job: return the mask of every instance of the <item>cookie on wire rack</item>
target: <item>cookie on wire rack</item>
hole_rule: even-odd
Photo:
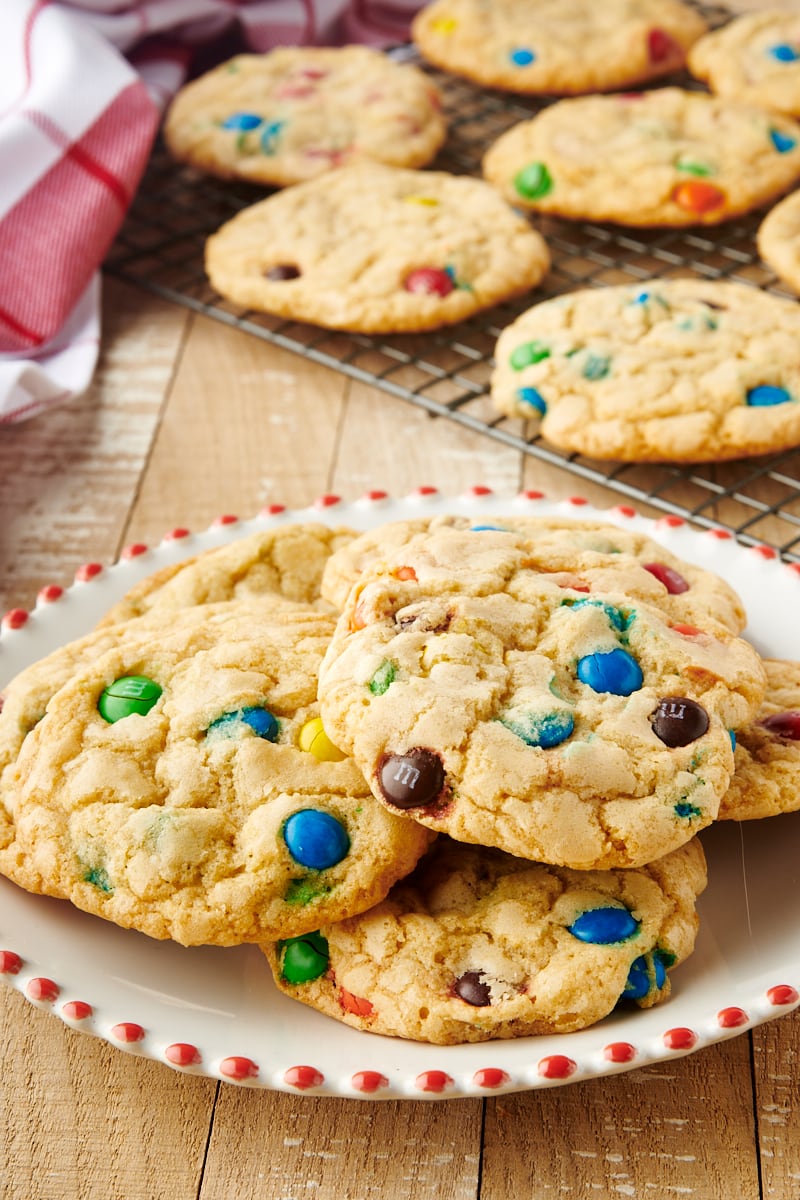
[[[338,47],[279,47],[263,55],[245,54],[232,58],[180,89],[168,110],[164,126],[164,139],[173,157],[215,175],[274,186],[286,186],[319,176],[337,166],[373,160],[397,166],[420,167],[431,161],[447,136],[441,98],[435,84],[416,66],[398,63],[382,52],[362,45]]]
[[[761,223],[757,233],[757,248],[764,262],[794,291],[800,293],[800,191],[794,191],[769,211]]]
[[[360,1030],[439,1044],[450,1044],[575,1031],[603,1019],[621,1002],[650,1007],[670,995],[670,971],[692,953],[698,924],[695,901],[706,885],[705,857],[697,839],[639,870],[578,872],[529,862],[491,850],[440,838],[412,875],[395,886],[384,901],[363,914],[300,937],[263,946],[277,985],[287,995]]]
[[[697,78],[706,82],[714,93],[800,117],[800,15],[795,8],[777,8],[742,14],[720,28],[706,34],[690,48],[687,63],[690,72]]]
[[[630,462],[713,462],[762,454],[800,445],[800,310],[795,303],[744,284],[694,279],[676,279],[580,290],[532,306],[502,331],[496,346],[490,394],[500,413],[539,420],[542,435],[558,447],[592,457]]]
[[[697,10],[676,0],[494,0],[434,0],[418,13],[412,25],[412,38],[425,58],[446,70],[461,75],[483,86],[531,94],[575,94],[623,89],[673,72],[683,67],[687,50],[708,28]]]
[[[717,224],[777,199],[800,179],[800,125],[787,116],[728,99],[668,86],[644,93],[580,97],[560,101],[504,132],[488,149],[483,160],[483,173],[511,202],[526,209],[573,219],[587,219],[640,227],[676,227]]]
[[[510,297],[530,291],[549,269],[549,253],[542,237],[483,180],[440,172],[404,170],[375,164],[347,167],[274,195],[240,212],[207,241],[205,262],[210,281],[221,295],[245,307],[330,328],[375,333],[423,331],[454,323]]]

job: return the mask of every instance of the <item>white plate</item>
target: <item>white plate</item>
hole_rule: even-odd
[[[672,975],[673,993],[668,1002],[651,1010],[621,1010],[590,1029],[574,1034],[448,1047],[429,1046],[355,1031],[279,994],[257,948],[186,948],[117,928],[64,902],[31,895],[0,878],[0,973],[35,1005],[121,1048],[192,1073],[261,1088],[376,1099],[472,1096],[525,1090],[617,1072],[684,1054],[734,1035],[796,1007],[800,1000],[800,879],[795,839],[800,832],[799,813],[741,825],[723,822],[702,833],[709,862],[709,887],[700,900],[701,929],[694,955]],[[0,635],[0,686],[53,648],[84,633],[135,582],[164,565],[269,527],[307,519],[368,529],[386,521],[451,511],[485,519],[510,514],[565,515],[604,520],[646,532],[682,557],[719,572],[740,592],[750,617],[746,635],[762,654],[800,660],[800,568],[783,564],[769,547],[743,549],[725,531],[697,532],[675,517],[652,522],[625,506],[599,512],[580,500],[551,503],[535,492],[504,499],[478,487],[460,498],[446,498],[427,488],[397,501],[377,492],[348,505],[326,496],[306,510],[266,512],[247,522],[223,517],[199,535],[167,536],[157,548],[130,547],[114,567],[81,569],[78,582],[61,594],[41,593],[34,612],[6,614]]]

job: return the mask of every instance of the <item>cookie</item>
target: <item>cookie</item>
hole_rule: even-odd
[[[539,420],[541,434],[557,447],[596,458],[638,462],[661,461],[695,462],[733,459],[776,451],[800,444],[800,312],[796,304],[743,284],[682,279],[575,291],[531,307],[503,330],[497,342],[490,386],[493,403],[505,415]]]
[[[767,694],[756,719],[736,732],[735,769],[730,786],[720,803],[719,819],[745,820],[763,818],[800,809],[800,663],[765,659]]]
[[[200,604],[261,597],[280,596],[305,606],[326,607],[320,595],[322,573],[328,557],[356,536],[355,531],[342,527],[329,527],[317,522],[298,522],[259,532],[164,568],[147,577],[128,591],[122,599],[107,612],[100,625],[117,624],[156,610],[174,611]]]
[[[344,168],[275,195],[239,213],[207,241],[206,268],[214,288],[237,304],[330,328],[369,332],[394,332],[426,330],[457,322],[506,298],[532,289],[548,270],[549,256],[544,240],[483,181],[463,176],[362,165]]]
[[[671,87],[644,93],[564,99],[506,131],[491,145],[483,159],[483,174],[513,203],[523,208],[573,219],[608,221],[630,226],[672,227],[714,225],[776,199],[800,178],[800,126],[788,117],[729,100]]]
[[[338,48],[282,47],[263,55],[243,54],[224,62],[180,90],[168,110],[164,126],[165,143],[175,158],[218,176],[280,187],[312,179],[338,166],[372,160],[402,167],[420,167],[431,161],[446,138],[446,127],[438,89],[422,71],[410,64],[399,64],[378,50],[352,45]]]
[[[128,928],[187,944],[231,945],[299,934],[373,905],[413,866],[430,843],[430,832],[385,812],[373,799],[357,767],[332,744],[321,724],[316,698],[317,670],[334,625],[330,617],[312,611],[271,614],[263,604],[240,601],[162,615],[162,628],[135,638],[120,631],[116,646],[82,668],[50,700],[46,713],[24,740],[6,796],[14,837],[0,852],[0,872],[30,891],[68,899],[79,908]]]
[[[687,65],[693,75],[707,83],[713,93],[796,116],[800,115],[800,12],[777,8],[772,10],[747,13],[737,17],[724,26],[705,35],[693,45],[689,53]]]
[[[795,191],[781,201],[771,210],[760,224],[757,234],[757,249],[763,260],[775,272],[778,277],[795,291],[800,293],[800,192]]]
[[[419,12],[412,25],[412,37],[422,54],[436,65],[486,86],[523,93],[575,94],[620,89],[668,74],[683,66],[687,49],[706,31],[706,24],[695,10],[675,0],[513,0],[436,0]]]
[[[436,530],[370,567],[351,591],[319,673],[321,717],[334,743],[354,757],[376,795],[388,808],[462,841],[497,847],[520,857],[578,869],[638,866],[671,851],[714,819],[734,766],[729,730],[750,721],[764,695],[763,664],[751,646],[708,617],[701,628],[671,622],[662,610],[618,592],[584,591],[528,565],[533,541],[507,533]]]
[[[706,884],[705,856],[697,839],[639,870],[578,872],[526,862],[506,854],[440,839],[410,877],[394,886],[387,899],[368,912],[304,936],[264,947],[278,987],[288,995],[356,1028],[421,1041],[446,1044],[576,1031],[603,1019],[622,1001],[649,1007],[670,995],[669,970],[692,953],[698,923],[694,901]]]
[[[529,538],[528,561],[530,566],[588,593],[594,585],[627,593],[662,608],[675,622],[696,623],[709,615],[736,633],[743,631],[747,618],[741,599],[727,582],[713,573],[686,562],[643,533],[600,522],[568,518],[503,515],[488,523],[461,516],[446,515],[390,523],[359,535],[332,554],[325,565],[321,586],[322,593],[339,612],[344,608],[349,591],[372,563],[405,547],[413,539],[439,529],[507,532]]]

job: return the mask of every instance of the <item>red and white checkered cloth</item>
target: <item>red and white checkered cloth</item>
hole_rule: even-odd
[[[22,420],[84,390],[92,378],[99,347],[99,267],[125,215],[146,163],[163,107],[185,78],[193,48],[238,25],[248,47],[258,52],[289,44],[338,44],[360,41],[380,46],[404,40],[418,0],[0,0],[0,424]]]

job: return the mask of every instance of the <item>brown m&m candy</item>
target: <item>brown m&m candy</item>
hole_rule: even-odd
[[[658,738],[668,747],[683,747],[696,740],[706,733],[710,724],[707,712],[698,702],[686,697],[673,696],[662,698],[651,717],[652,727]]]
[[[472,970],[466,972],[457,979],[454,986],[454,992],[462,1000],[475,1007],[484,1007],[491,1004],[491,995],[488,983],[482,978],[483,972]]]
[[[399,755],[389,755],[383,761],[378,773],[378,781],[381,793],[389,804],[402,809],[431,806],[439,797],[444,784],[444,769],[438,754],[423,748],[416,748]]]
[[[266,278],[272,281],[286,281],[296,279],[300,277],[301,273],[300,269],[294,264],[278,264],[268,269],[265,273]]]

